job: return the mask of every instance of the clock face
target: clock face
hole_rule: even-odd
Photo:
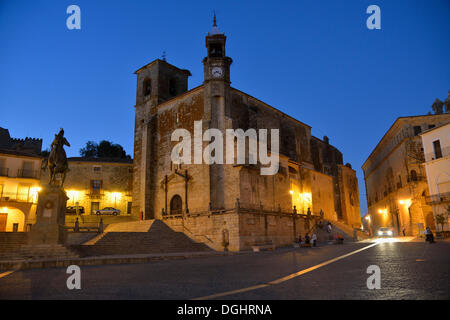
[[[217,78],[222,77],[223,73],[223,72],[222,68],[218,67],[213,67],[211,71],[212,76],[215,78]]]

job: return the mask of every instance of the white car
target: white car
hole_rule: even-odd
[[[393,229],[388,227],[382,227],[378,230],[377,235],[380,237],[392,237],[393,235]]]
[[[115,215],[113,216],[119,215],[121,211],[118,209],[111,207],[106,207],[104,208],[96,211],[96,215]]]

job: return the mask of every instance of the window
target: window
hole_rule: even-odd
[[[128,202],[127,205],[127,214],[131,214],[132,204],[132,202]]]
[[[223,56],[222,49],[222,45],[218,43],[215,43],[210,45],[210,57],[221,57]]]
[[[414,135],[416,136],[422,132],[421,127],[419,126],[414,126]]]
[[[417,181],[418,179],[417,174],[415,170],[411,170],[410,175],[410,180],[413,181]]]
[[[175,96],[176,94],[176,80],[174,79],[170,79],[169,84],[169,95],[171,96]]]
[[[431,129],[435,127],[435,125],[433,124],[429,125],[428,124],[428,129]]]
[[[402,182],[401,175],[398,176],[399,180],[397,184],[397,188],[399,189],[402,188]]]
[[[435,158],[436,159],[442,158],[442,151],[441,149],[440,140],[435,140],[437,141],[433,141],[433,146],[434,150]]]
[[[99,202],[91,202],[91,214],[95,214],[100,208]]]
[[[179,122],[179,114],[180,113],[176,112],[175,119],[175,123],[178,124]]]
[[[143,90],[144,96],[148,96],[151,95],[151,80],[150,78],[146,78],[144,81],[143,86]]]
[[[101,166],[93,166],[93,170],[96,174],[97,173],[101,172]]]
[[[91,180],[91,193],[94,194],[99,194],[101,193],[102,181],[103,180]]]

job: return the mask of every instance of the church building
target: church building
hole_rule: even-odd
[[[291,243],[297,235],[308,231],[305,215],[321,216],[330,221],[340,221],[351,227],[360,228],[359,194],[356,174],[349,164],[344,165],[342,152],[330,144],[328,137],[318,138],[311,135],[311,127],[250,95],[231,86],[231,71],[232,59],[226,55],[226,36],[218,30],[215,17],[212,29],[205,37],[206,56],[203,60],[204,80],[202,85],[188,90],[188,77],[192,74],[188,70],[179,68],[159,58],[136,71],[137,79],[135,121],[132,216],[137,220],[160,219],[175,230],[183,232],[194,240],[205,243],[215,249],[243,250],[258,242],[270,241],[278,245]],[[212,128],[218,129],[225,134],[225,129],[279,129],[279,171],[274,175],[260,175],[260,164],[176,164],[172,162],[171,153],[177,142],[171,141],[173,130],[182,128],[194,133],[194,121],[201,121],[203,131]],[[203,141],[202,151],[210,142]]]

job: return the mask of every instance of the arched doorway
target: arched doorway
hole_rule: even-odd
[[[178,215],[182,214],[182,200],[180,196],[178,195],[174,195],[171,200],[170,203],[170,215]]]
[[[25,214],[19,209],[11,207],[0,207],[0,232],[23,232],[25,224]]]

